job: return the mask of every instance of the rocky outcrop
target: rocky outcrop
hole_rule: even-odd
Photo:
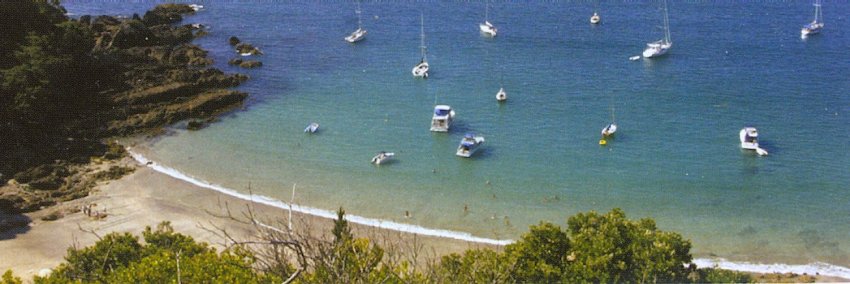
[[[195,13],[191,6],[179,4],[163,4],[148,12],[141,18],[119,20],[113,17],[103,16],[84,18],[95,37],[95,47],[92,52],[110,71],[98,93],[106,97],[92,116],[64,124],[72,137],[44,133],[45,137],[57,142],[49,148],[63,150],[44,156],[57,162],[38,166],[16,173],[8,184],[0,186],[0,212],[27,212],[68,200],[86,196],[97,181],[117,177],[128,171],[121,169],[91,176],[92,169],[86,169],[90,159],[116,159],[122,157],[123,148],[99,142],[115,137],[157,131],[165,126],[189,119],[200,122],[210,122],[219,114],[240,107],[248,95],[244,93],[227,89],[243,83],[248,77],[241,74],[226,74],[220,70],[206,67],[212,63],[204,49],[190,43],[195,36],[193,32],[204,28],[199,25],[170,26],[182,19],[182,14]],[[11,176],[0,176],[0,183]],[[17,149],[24,149],[27,145],[16,145]]]
[[[262,55],[263,53],[256,47],[248,43],[243,43],[236,44],[236,52],[241,55]]]
[[[262,66],[262,62],[254,60],[244,60],[240,58],[236,58],[229,60],[227,64],[234,65],[244,68],[253,68],[260,67]]]

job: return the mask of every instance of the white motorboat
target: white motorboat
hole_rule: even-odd
[[[346,41],[350,43],[354,43],[364,39],[367,32],[366,30],[362,28],[361,13],[360,8],[359,1],[355,3],[357,3],[357,7],[355,11],[356,14],[358,19],[358,28],[348,36],[344,38]]]
[[[371,163],[378,165],[379,165],[394,157],[394,153],[390,152],[381,151],[375,156],[371,159]]]
[[[819,0],[816,0],[814,4],[815,8],[815,13],[814,20],[810,23],[802,27],[801,32],[801,36],[805,38],[809,35],[817,34],[823,29],[824,25],[823,21],[822,16],[821,4]]]
[[[461,141],[458,147],[456,154],[458,156],[469,158],[478,150],[485,141],[482,136],[477,136],[471,133],[467,133]]]
[[[597,12],[593,12],[595,13],[590,17],[590,23],[593,24],[599,24],[601,21],[601,17]]]
[[[411,71],[414,77],[419,77],[426,78],[428,77],[429,65],[427,61],[427,57],[426,48],[424,40],[425,35],[424,34],[424,16],[420,14],[421,20],[421,43],[420,47],[421,51],[421,61],[413,67],[412,71]]]
[[[504,89],[505,88],[499,88],[501,89],[497,92],[496,97],[497,101],[502,102],[506,101],[507,99],[507,95]]]
[[[764,156],[768,154],[768,152],[759,146],[757,129],[753,127],[746,127],[741,130],[739,134],[741,143],[741,148],[749,150],[755,150],[759,155]]]
[[[439,132],[448,132],[454,117],[455,113],[450,106],[446,105],[438,105],[435,106],[431,124],[430,131]]]
[[[642,54],[644,58],[648,58],[657,57],[666,54],[672,46],[672,42],[670,38],[669,23],[667,4],[666,0],[665,0],[663,8],[664,35],[664,39],[659,40],[654,42],[647,43],[647,47]]]
[[[485,8],[485,19],[484,23],[480,23],[479,26],[480,32],[485,35],[492,37],[495,37],[497,34],[497,28],[490,23],[488,18],[489,14],[489,1],[486,1]]]
[[[603,137],[608,137],[614,135],[614,134],[617,130],[617,126],[615,123],[611,123],[604,128],[602,129],[601,133]]]
[[[319,124],[314,122],[312,123],[310,123],[304,130],[305,133],[314,133],[318,130],[319,126]]]

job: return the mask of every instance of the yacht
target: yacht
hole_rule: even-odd
[[[455,113],[450,106],[446,105],[438,105],[435,106],[431,124],[430,131],[439,132],[448,132],[454,117]]]
[[[817,34],[821,31],[824,26],[823,20],[822,19],[822,15],[821,4],[819,0],[815,0],[817,1],[813,4],[815,7],[815,13],[814,20],[810,23],[805,25],[801,30],[801,36],[805,38],[809,35]]]
[[[355,11],[356,15],[357,13],[358,21],[358,28],[348,36],[344,38],[346,41],[350,43],[354,43],[364,39],[367,32],[366,30],[362,28],[361,14],[359,2],[355,2],[357,3],[357,8]]]
[[[768,152],[759,146],[757,129],[753,127],[746,127],[741,130],[739,134],[741,143],[741,148],[749,150],[755,150],[759,155],[764,156],[768,154]]]
[[[304,130],[305,133],[314,133],[318,130],[319,126],[319,124],[314,122],[312,123],[310,123]]]
[[[612,123],[603,128],[601,132],[601,133],[603,137],[608,137],[614,135],[614,134],[617,130],[617,125],[613,123]]]
[[[456,154],[458,156],[469,158],[476,152],[485,141],[482,136],[477,136],[471,133],[467,133],[461,141],[458,147]]]
[[[421,51],[421,59],[419,63],[415,65],[411,72],[414,77],[419,77],[426,78],[428,77],[429,65],[427,61],[427,57],[426,48],[424,40],[425,35],[424,34],[424,16],[420,14],[421,22],[421,43],[420,47]]]
[[[506,101],[507,99],[507,95],[504,89],[505,88],[499,88],[501,89],[497,92],[496,97],[497,101],[502,102]]]
[[[593,12],[595,13],[590,17],[590,23],[593,24],[599,24],[601,22],[601,18],[599,14],[597,12]]]
[[[667,4],[666,0],[665,0],[663,8],[664,37],[665,38],[654,42],[647,43],[647,46],[642,55],[645,58],[649,58],[661,56],[667,53],[667,52],[672,46],[672,42],[670,38],[669,23]]]
[[[489,13],[489,1],[487,1],[485,7],[485,19],[484,23],[479,23],[479,28],[482,34],[492,37],[495,37],[497,34],[497,28],[490,23],[488,19]]]
[[[376,164],[374,165],[379,165],[394,157],[394,153],[390,152],[381,151],[375,156],[371,159],[371,163]]]

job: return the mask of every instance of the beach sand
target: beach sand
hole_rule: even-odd
[[[170,221],[175,231],[221,248],[228,243],[222,235],[209,231],[224,227],[236,239],[246,239],[256,235],[254,227],[219,216],[227,214],[227,207],[233,215],[242,216],[250,205],[258,218],[268,224],[286,224],[289,214],[287,210],[274,207],[256,204],[182,181],[138,164],[128,157],[119,163],[135,165],[136,171],[119,179],[98,186],[89,196],[18,217],[29,218],[31,222],[28,227],[3,231],[0,236],[0,273],[9,269],[22,278],[29,279],[43,268],[52,268],[61,263],[69,247],[84,247],[94,244],[98,238],[95,234],[102,236],[112,232],[128,232],[139,236],[146,226],[154,227],[162,221]],[[359,237],[367,237],[378,242],[410,242],[415,238],[417,244],[421,245],[420,254],[432,257],[473,248],[498,248],[498,246],[489,245],[444,238],[421,236],[359,225],[351,224],[353,233]],[[330,219],[294,212],[293,217],[294,230],[306,231],[313,236],[329,235],[334,222]],[[57,211],[67,212],[64,217],[53,221],[42,221],[42,217]],[[106,214],[104,218],[89,217],[80,208],[91,206],[91,214]]]

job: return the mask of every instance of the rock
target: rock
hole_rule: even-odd
[[[161,4],[144,14],[143,21],[147,26],[152,26],[177,23],[182,20],[181,14],[191,14],[195,12],[189,5],[181,4]]]
[[[187,130],[196,131],[196,130],[200,130],[204,125],[203,121],[192,119],[194,120],[190,120],[187,124]]]
[[[228,61],[229,66],[230,65],[239,65],[244,61],[240,58],[234,58]]]
[[[168,63],[176,65],[202,66],[206,66],[212,64],[212,60],[206,57],[208,52],[195,45],[189,44],[183,44],[173,50],[170,55]]]
[[[143,46],[150,46],[156,44],[156,39],[152,31],[140,21],[134,20],[129,20],[120,24],[118,32],[114,36],[112,43],[112,47],[125,48]]]
[[[231,46],[235,46],[239,44],[241,42],[240,39],[235,36],[231,36],[229,39],[229,43]]]
[[[248,60],[240,63],[239,66],[243,68],[253,68],[260,67],[262,66],[262,62],[253,60]]]
[[[259,49],[248,43],[240,43],[236,45],[236,52],[242,55],[248,54],[251,55],[261,55],[263,54]]]
[[[184,26],[176,27],[172,27],[168,25],[157,25],[149,28],[151,32],[155,38],[156,44],[161,45],[166,45],[170,46],[177,45],[185,43],[189,43],[194,37],[193,31],[192,27],[188,25]]]

